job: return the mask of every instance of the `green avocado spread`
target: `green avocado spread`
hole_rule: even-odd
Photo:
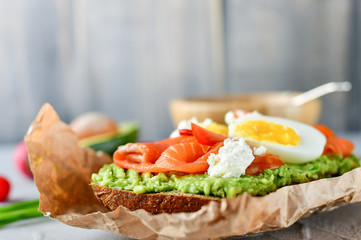
[[[319,179],[342,175],[342,174],[360,166],[359,160],[356,156],[352,155],[343,158],[339,155],[324,155],[313,161],[303,164],[286,164],[275,170],[265,170],[264,173],[257,176],[242,176],[238,178],[223,178],[210,176],[206,173],[202,174],[178,175],[175,174],[167,175],[163,173],[156,174],[146,173],[139,173],[133,170],[125,170],[116,166],[115,164],[109,164],[100,169],[99,174],[92,174],[92,183],[106,187],[116,188],[122,190],[132,191],[136,193],[151,193],[168,192],[172,191],[218,197],[227,197],[231,198],[246,192],[255,196],[261,196],[277,190],[278,188],[289,185],[308,182]]]

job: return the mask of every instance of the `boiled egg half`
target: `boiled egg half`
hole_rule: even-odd
[[[305,163],[317,159],[322,153],[327,140],[324,135],[316,129],[311,126],[295,121],[277,117],[266,116],[259,114],[246,114],[229,125],[229,136],[239,138],[244,138],[249,145],[255,147],[265,146],[267,150],[267,153],[278,155],[284,163]]]

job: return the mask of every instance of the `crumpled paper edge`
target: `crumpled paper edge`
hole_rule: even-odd
[[[51,217],[68,225],[89,229],[96,228],[139,239],[214,239],[234,236],[238,236],[283,228],[291,225],[301,218],[317,213],[327,211],[345,204],[361,201],[361,169],[357,168],[339,177],[318,180],[308,183],[283,187],[278,190],[263,197],[255,197],[245,194],[233,199],[224,199],[219,203],[213,202],[194,213],[163,214],[152,215],[143,210],[131,211],[121,206],[114,211],[108,211],[96,200],[89,185],[91,172],[96,172],[104,163],[109,162],[109,158],[100,153],[95,153],[90,149],[84,149],[78,146],[75,135],[65,123],[61,122],[57,114],[49,104],[45,104],[41,109],[37,117],[30,127],[25,139],[27,145],[31,168],[33,172],[35,183],[40,193],[40,203],[39,210],[47,214]],[[59,197],[59,193],[74,196],[74,183],[67,186],[59,186],[62,179],[58,177],[65,174],[76,176],[89,188],[85,190],[81,199],[89,199],[89,201],[77,201]],[[65,145],[76,157],[68,156],[68,158],[63,158],[64,150]],[[65,162],[70,159],[76,163],[77,169]],[[46,179],[51,187],[44,187]],[[53,166],[58,163],[58,167]],[[63,171],[73,171],[68,173]]]

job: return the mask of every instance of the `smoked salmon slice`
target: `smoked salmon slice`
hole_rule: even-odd
[[[117,166],[128,169],[133,169],[139,172],[170,172],[195,173],[203,173],[207,171],[208,167],[207,158],[211,152],[217,153],[220,146],[220,143],[212,147],[200,144],[193,136],[181,136],[174,138],[169,138],[158,142],[150,143],[130,143],[119,147],[113,156],[114,162]]]
[[[347,156],[352,153],[352,152],[354,148],[354,144],[351,142],[349,140],[337,137],[332,130],[327,127],[323,125],[314,125],[315,128],[325,135],[326,139],[326,143],[324,149],[323,154],[342,154],[343,157]]]
[[[161,141],[148,143],[129,143],[125,145],[119,146],[117,150],[113,155],[114,159],[125,159],[130,162],[139,163],[154,163],[167,148],[175,144],[184,142],[183,143],[191,141],[195,141],[194,137],[190,136],[182,136],[174,138],[168,138]]]
[[[353,143],[346,139],[335,137],[328,137],[327,140],[324,150],[323,154],[338,153],[343,155],[343,157],[345,157],[351,154],[354,148],[354,147]]]
[[[161,155],[159,160],[154,164],[161,169],[166,169],[169,171],[174,171],[187,173],[194,174],[199,173],[203,173],[207,171],[209,166],[207,160],[210,154],[213,153],[217,154],[220,147],[223,146],[223,143],[218,143],[211,147],[210,146],[202,145],[197,142],[187,142],[189,143],[178,144],[174,145],[169,148]]]

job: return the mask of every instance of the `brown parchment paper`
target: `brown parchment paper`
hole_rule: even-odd
[[[213,202],[194,213],[185,213],[152,215],[143,210],[130,211],[123,207],[120,207],[114,211],[107,210],[95,197],[89,184],[92,173],[98,171],[102,165],[113,161],[110,157],[101,153],[79,147],[76,136],[68,126],[60,120],[57,114],[49,104],[45,104],[30,127],[25,139],[35,182],[40,194],[40,203],[39,210],[45,214],[66,224],[77,227],[93,229],[101,229],[137,239],[213,239],[237,236],[288,227],[301,218],[316,213],[323,212],[348,203],[361,201],[361,168],[356,169],[345,174],[340,177],[319,180],[308,183],[284,187],[263,197],[255,197],[245,194],[233,199],[225,199],[219,203]]]

